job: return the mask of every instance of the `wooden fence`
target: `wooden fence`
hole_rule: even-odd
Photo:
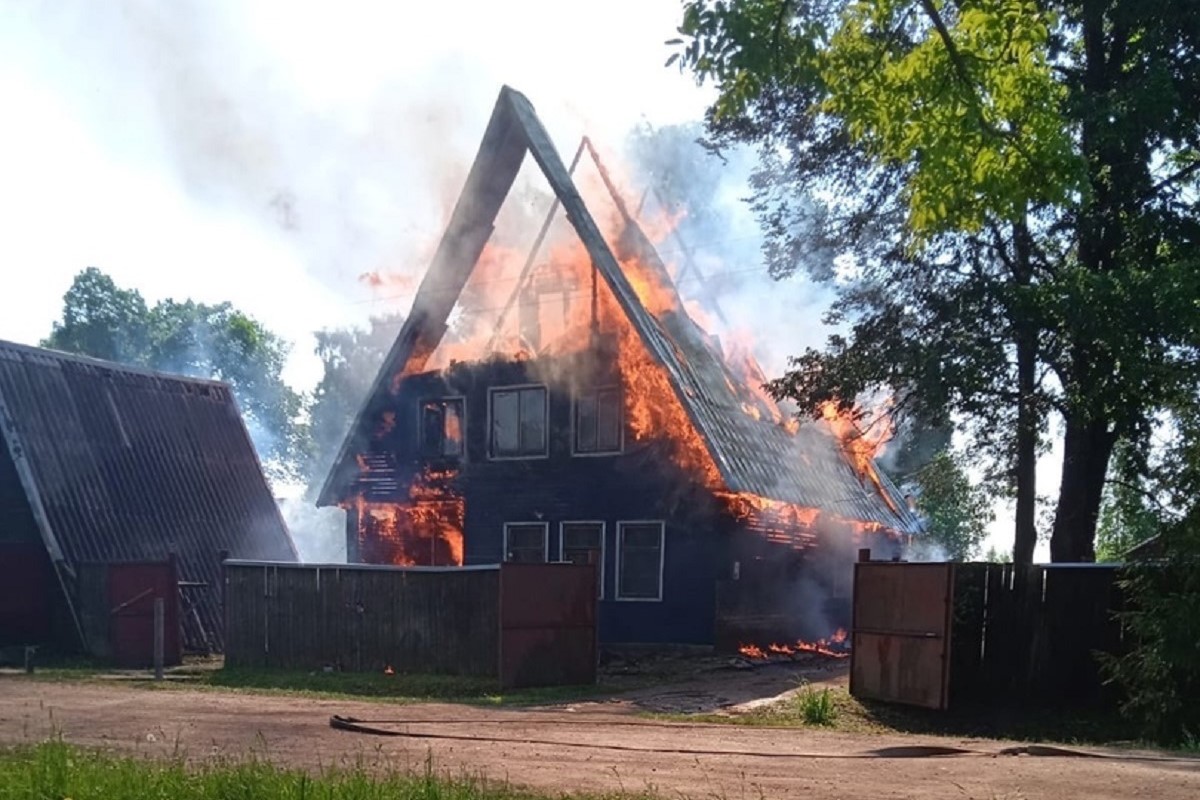
[[[1103,680],[1099,653],[1119,654],[1124,644],[1115,614],[1123,607],[1116,566],[1083,564],[1076,565],[942,564],[867,562],[856,565],[851,691],[858,696],[942,708],[972,704],[1032,703],[1065,707],[1092,707],[1109,703],[1114,698]]]
[[[594,567],[558,564],[457,567],[394,567],[359,565],[308,565],[231,561],[225,563],[226,666],[309,670],[326,668],[360,672],[379,672],[389,667],[398,672],[496,677],[506,686],[595,682],[596,579]]]
[[[1101,673],[1099,653],[1120,654],[1123,646],[1121,627],[1115,616],[1125,605],[1118,584],[1119,568],[1112,565],[1037,565],[1020,567],[1009,564],[957,564],[954,575],[954,603],[951,638],[950,698],[953,703],[1007,699],[1076,707],[1102,705],[1113,699]]]

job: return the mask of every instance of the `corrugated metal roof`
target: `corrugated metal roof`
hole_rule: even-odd
[[[534,158],[600,273],[653,358],[663,366],[680,401],[705,442],[728,489],[818,508],[855,519],[880,523],[892,529],[915,533],[916,521],[885,477],[884,488],[898,508],[894,513],[874,486],[861,480],[832,437],[817,424],[803,426],[795,438],[780,426],[754,420],[743,412],[739,395],[749,390],[730,371],[719,354],[684,313],[656,318],[640,301],[578,191],[568,171],[528,100],[507,86],[502,89],[468,179],[434,259],[419,288],[412,309],[323,486],[317,503],[328,506],[339,501],[338,491],[350,481],[356,469],[354,454],[365,446],[372,411],[383,404],[392,378],[404,369],[419,370],[446,330],[446,323],[491,231],[498,209],[510,189],[526,152]],[[626,214],[626,234],[621,247],[636,247],[666,272],[648,240]]]
[[[268,485],[229,387],[222,383],[153,372],[58,352],[0,341],[0,427],[50,552],[59,551],[67,567],[86,562],[157,560],[176,555],[182,580],[208,582],[199,610],[204,627],[217,638],[221,632],[219,551],[244,559],[296,561],[297,554]]]

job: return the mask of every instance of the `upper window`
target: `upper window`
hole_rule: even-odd
[[[548,545],[548,523],[506,523],[504,529],[504,561],[516,563],[543,563],[547,561]]]
[[[544,386],[493,389],[490,394],[490,455],[495,458],[538,457],[547,455],[547,392]]]
[[[464,404],[461,398],[425,400],[421,405],[421,454],[428,457],[461,457],[464,452]]]
[[[604,592],[604,524],[600,522],[563,522],[560,531],[560,541],[561,557],[563,561],[581,565],[594,564],[597,568],[598,596],[603,600]]]
[[[619,388],[607,388],[578,393],[574,405],[574,452],[580,454],[603,454],[620,452],[622,443],[622,409],[621,392]]]
[[[617,600],[661,600],[664,544],[664,526],[662,522],[618,522]]]

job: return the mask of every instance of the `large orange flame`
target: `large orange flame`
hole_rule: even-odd
[[[651,356],[580,240],[572,234],[551,238],[538,257],[530,261],[525,251],[489,240],[462,290],[439,343],[429,351],[416,353],[392,379],[393,392],[409,375],[492,359],[529,362],[531,371],[554,370],[548,365],[599,351],[607,341],[623,393],[627,445],[664,444],[671,459],[698,484],[718,493],[732,515],[771,537],[783,537],[793,548],[813,545],[818,525],[832,524],[860,535],[881,526],[836,518],[819,510],[726,490],[718,466],[677,395],[676,389],[663,366]],[[767,379],[753,354],[753,341],[748,335],[728,334],[721,344],[698,323],[711,324],[697,304],[683,302],[671,279],[672,267],[642,260],[619,203],[609,222],[606,239],[616,245],[622,271],[643,306],[660,322],[669,314],[688,320],[712,343],[727,370],[726,382],[742,413],[756,420],[775,423],[793,435],[798,431],[795,420],[787,419],[764,388]],[[417,481],[406,504],[367,508],[361,519],[385,519],[378,527],[389,541],[412,539],[446,542],[442,559],[462,563],[462,500],[446,489],[447,481]],[[823,415],[858,472],[873,481],[890,504],[872,462],[883,440],[862,434],[833,404]],[[657,244],[673,232],[683,213],[648,214],[638,222],[652,244]],[[579,376],[556,373],[537,377],[548,383],[579,381]],[[603,171],[593,188],[622,182],[610,171]],[[394,561],[411,558],[407,547],[398,547],[388,558]],[[374,286],[396,285],[375,274],[362,279]],[[378,431],[391,431],[395,416],[381,420]],[[439,287],[430,283],[424,293],[436,293]],[[447,430],[450,439],[463,433]]]

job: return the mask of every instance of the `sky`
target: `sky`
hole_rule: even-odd
[[[407,298],[375,294],[358,276],[375,270],[419,275],[460,188],[500,86],[510,84],[530,97],[561,152],[571,153],[582,134],[616,145],[638,122],[665,125],[699,119],[713,95],[665,63],[680,13],[679,0],[614,0],[600,5],[572,0],[444,3],[320,2],[253,0],[141,0],[0,0],[0,91],[4,112],[0,145],[0,339],[36,344],[60,314],[63,294],[78,271],[94,265],[153,302],[165,298],[232,302],[293,344],[284,377],[300,391],[312,389],[322,369],[312,350],[315,330],[365,323],[370,314],[407,306]],[[779,338],[798,349],[825,336],[816,323],[823,297],[793,286],[791,300],[811,306],[804,323]],[[1003,550],[1011,539],[1011,520],[1000,516],[993,539]],[[773,319],[796,322],[795,307],[780,304]],[[765,310],[757,303],[745,303],[746,320],[761,320]]]

